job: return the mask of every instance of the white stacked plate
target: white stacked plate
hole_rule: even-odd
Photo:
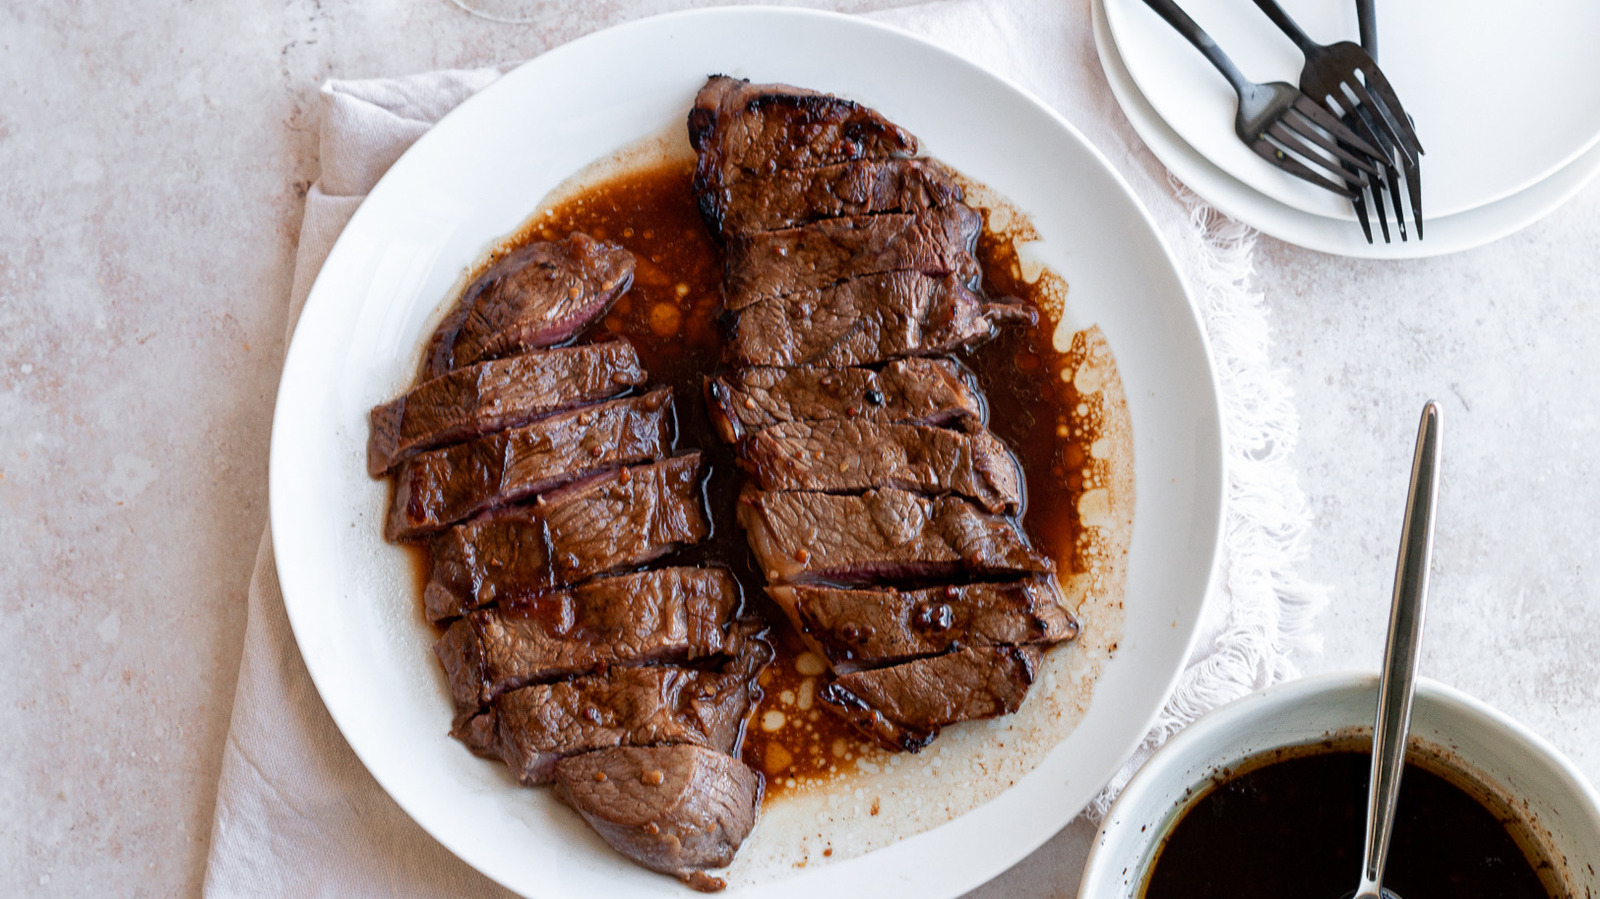
[[[1227,83],[1189,44],[1140,0],[1093,0],[1094,30],[1101,61],[1114,93],[1141,138],[1178,179],[1223,212],[1283,241],[1332,254],[1379,258],[1422,257],[1470,249],[1519,230],[1559,207],[1600,171],[1600,56],[1591,45],[1600,28],[1600,4],[1590,0],[1545,0],[1527,5],[1479,0],[1408,0],[1377,4],[1380,63],[1416,124],[1426,154],[1422,160],[1424,238],[1401,242],[1390,214],[1392,243],[1384,244],[1374,216],[1374,243],[1367,244],[1348,202],[1275,169],[1250,151],[1233,133],[1235,97]],[[1297,49],[1254,4],[1240,0],[1183,0],[1182,5],[1253,80],[1297,82],[1303,60]],[[1279,0],[1314,41],[1358,40],[1354,0]]]

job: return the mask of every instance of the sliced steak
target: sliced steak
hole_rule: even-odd
[[[701,489],[703,470],[701,453],[693,452],[648,465],[618,469],[542,496],[536,506],[545,517],[555,571],[564,582],[574,583],[590,576],[643,563],[704,539],[711,533]]]
[[[569,339],[600,317],[631,286],[635,261],[632,255],[617,245],[600,242],[585,234],[574,233],[564,240],[533,242],[520,247],[491,264],[488,270],[469,286],[429,340],[423,377],[432,377],[485,360],[500,358],[530,349],[551,346]]]
[[[401,397],[372,409],[367,469],[376,478],[401,461],[423,450],[524,424],[552,413],[620,395],[648,378],[631,343],[618,341],[531,352],[519,356],[475,365],[421,383]]]
[[[754,367],[736,370],[711,379],[707,384],[708,410],[724,441],[733,443],[754,432],[780,423],[840,419],[912,424],[942,425],[956,420],[981,424],[986,416],[983,399],[975,387],[971,373],[952,359],[908,359],[893,361],[879,371],[862,368],[835,369],[808,366],[796,368]]]
[[[495,516],[462,524],[437,534],[431,541],[431,575],[423,593],[427,617],[438,624],[474,609],[551,589],[556,584],[549,558],[543,520],[529,507],[507,509]]]
[[[678,567],[598,579],[578,588],[518,598],[494,608],[475,611],[456,621],[434,646],[450,683],[458,723],[475,714],[501,694],[530,684],[599,671],[609,666],[663,662],[683,663],[725,651],[727,642],[725,626],[739,606],[739,585],[727,569]]]
[[[989,302],[969,289],[955,276],[936,278],[912,272],[897,272],[850,279],[823,289],[803,291],[752,305],[726,317],[728,333],[727,359],[737,365],[797,366],[810,365],[834,367],[871,364],[896,357],[938,355],[971,348],[995,336],[998,326],[1014,323],[1032,324],[1036,317],[1031,307],[1015,301]]]
[[[703,211],[707,206],[706,192],[718,190],[748,172],[765,173],[830,165],[856,159],[916,155],[917,139],[870,108],[833,96],[783,84],[759,84],[715,74],[699,92],[688,118],[689,141],[699,156],[693,185]]]
[[[947,724],[1013,713],[1020,706],[1034,678],[1042,652],[1038,646],[996,646],[959,649],[945,655],[919,659],[893,666],[840,674],[821,690],[820,696],[862,732],[892,751],[917,751],[926,746]]]
[[[1046,576],[1005,583],[976,583],[900,591],[890,588],[850,590],[827,587],[772,586],[766,592],[786,613],[806,642],[840,671],[900,663],[918,657],[941,654],[959,646],[989,646],[1056,643],[1077,637],[1077,620],[1062,606],[1062,596],[1054,578]]]
[[[689,743],[728,753],[735,752],[749,708],[760,695],[754,678],[771,659],[771,646],[753,634],[761,625],[740,622],[729,635],[738,642],[738,652],[719,671],[662,666],[612,668],[605,673],[513,690],[498,697],[486,711],[451,730],[477,754],[503,760],[523,785],[550,782],[559,759],[601,748]]]
[[[983,225],[980,215],[962,203],[920,213],[900,213],[827,219],[796,228],[745,235],[726,243],[724,298],[727,311],[736,312],[761,301],[827,287],[852,277],[902,271],[938,276],[953,275],[961,284],[976,285],[981,270],[972,250]]]
[[[804,492],[762,492],[747,484],[739,500],[737,513],[756,558],[770,583],[829,583],[854,586],[883,582],[913,582],[962,576],[1003,578],[1054,571],[1050,559],[1034,551],[1015,524],[1005,517],[986,513],[967,501],[950,497],[931,499],[889,487],[854,496]]]
[[[522,427],[487,435],[472,441],[425,452],[403,463],[397,470],[386,534],[390,540],[417,537],[493,508],[521,500],[600,470],[662,458],[670,452],[673,435],[672,390],[662,387],[642,396],[616,400],[551,416]]]
[[[679,877],[698,890],[721,890],[725,882],[700,872],[730,865],[738,848],[753,827],[762,794],[761,776],[734,757],[691,744],[646,747],[628,746],[600,750],[563,759],[554,766],[556,796],[575,809],[608,844],[634,862],[652,870]]]
[[[1022,507],[1024,486],[1021,469],[1008,447],[987,430],[965,433],[936,427],[838,419],[781,423],[754,434],[742,443],[740,465],[763,490],[858,493],[884,486],[929,495],[957,495],[971,500],[992,513],[1014,513]]]
[[[704,193],[701,209],[714,234],[739,235],[791,228],[827,218],[894,212],[911,212],[935,209],[963,201],[963,192],[943,167],[929,159],[861,159],[819,168],[775,171],[769,174],[749,174],[724,184],[724,190]]]

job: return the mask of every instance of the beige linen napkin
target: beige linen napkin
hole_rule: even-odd
[[[1309,515],[1286,458],[1295,439],[1296,417],[1284,381],[1268,368],[1268,333],[1260,297],[1245,290],[1254,236],[1186,196],[1138,141],[1118,109],[1100,70],[1092,39],[1087,0],[960,0],[897,9],[878,17],[920,34],[1012,79],[1063,113],[1105,153],[1147,204],[1184,268],[1210,330],[1225,401],[1231,480],[1224,566],[1209,598],[1200,642],[1176,694],[1137,761],[1166,736],[1209,707],[1290,674],[1289,653],[1302,644],[1320,593],[1297,580],[1291,563]],[[209,898],[270,896],[409,897],[509,895],[433,841],[388,798],[350,750],[318,698],[294,641],[284,609],[268,534],[263,535],[250,590],[247,632],[218,790],[205,893]],[[365,81],[330,81],[322,87],[321,177],[308,192],[288,313],[290,331],[324,258],[362,198],[406,148],[454,106],[498,77],[499,69],[484,69]],[[1076,885],[1050,881],[1042,867],[1037,877],[1007,878],[1008,896],[1061,896]],[[974,896],[1002,895],[993,883]]]

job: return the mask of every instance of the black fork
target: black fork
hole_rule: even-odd
[[[1324,46],[1310,39],[1274,0],[1254,0],[1267,16],[1297,44],[1307,60],[1300,76],[1301,91],[1341,117],[1344,123],[1382,151],[1384,182],[1367,181],[1386,243],[1390,237],[1381,191],[1387,187],[1402,241],[1407,239],[1404,213],[1400,201],[1399,178],[1402,168],[1406,173],[1419,240],[1421,236],[1419,158],[1423,151],[1410,120],[1393,89],[1366,49],[1347,41]],[[1369,243],[1372,239],[1363,197],[1352,198]],[[1368,7],[1365,21],[1372,22],[1371,0],[1357,0]],[[1368,26],[1364,32],[1375,38],[1375,26]]]
[[[1361,189],[1344,174],[1344,166],[1362,172],[1368,180],[1381,177],[1381,151],[1295,87],[1283,82],[1260,84],[1248,80],[1215,42],[1172,0],[1144,0],[1147,4],[1191,43],[1224,75],[1239,97],[1234,131],[1253,151],[1273,165],[1308,182],[1351,199]]]

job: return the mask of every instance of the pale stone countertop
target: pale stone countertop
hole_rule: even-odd
[[[0,709],[0,895],[81,896],[197,895],[202,878],[214,789],[241,645],[247,582],[265,517],[267,443],[282,344],[281,331],[303,194],[316,173],[316,86],[324,77],[364,77],[516,61],[607,23],[684,3],[543,4],[544,26],[498,24],[467,16],[447,0],[153,3],[0,5],[0,561]],[[1524,232],[1475,251],[1423,262],[1379,263],[1333,258],[1264,239],[1257,252],[1258,284],[1270,303],[1278,363],[1290,374],[1303,422],[1297,465],[1317,515],[1305,573],[1334,587],[1322,655],[1301,660],[1306,672],[1374,667],[1380,655],[1412,437],[1421,401],[1436,396],[1447,412],[1447,446],[1424,671],[1522,719],[1600,780],[1600,587],[1593,586],[1600,518],[1600,185],[1592,184],[1565,207]],[[1076,826],[976,895],[1041,897],[1073,894],[1087,840]]]

